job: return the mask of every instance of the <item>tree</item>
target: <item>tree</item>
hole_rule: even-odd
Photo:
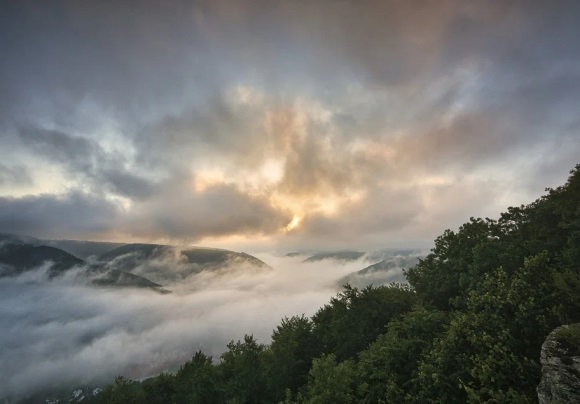
[[[362,290],[346,285],[342,291],[312,317],[314,325],[313,334],[323,353],[333,353],[339,361],[355,357],[357,353],[363,350],[383,332],[388,322],[400,315],[409,311],[417,300],[414,292],[406,285],[392,284],[388,286],[374,287],[370,286]]]
[[[182,403],[200,404],[207,403],[209,404],[222,402],[222,395],[220,389],[221,380],[220,382],[216,368],[212,363],[212,358],[199,351],[194,354],[191,360],[182,365],[176,375],[176,391],[175,396],[177,402]]]
[[[434,348],[425,357],[419,366],[418,385],[418,396],[425,402],[509,402],[519,403],[528,402],[535,397],[535,389],[539,381],[539,356],[541,344],[551,329],[558,325],[558,318],[554,309],[557,304],[553,297],[548,254],[544,252],[524,260],[524,264],[512,277],[501,267],[484,277],[480,291],[469,293],[466,312],[454,312],[449,328],[443,336],[435,341]],[[431,397],[438,397],[435,401]]]
[[[280,325],[273,331],[270,349],[265,354],[268,387],[276,401],[284,400],[287,388],[294,394],[300,386],[306,384],[308,375],[313,359],[320,353],[312,334],[313,322],[303,315],[283,318]]]
[[[265,401],[266,395],[265,388],[266,382],[264,368],[264,345],[260,344],[250,335],[244,335],[244,341],[231,342],[227,345],[228,351],[221,355],[221,362],[218,367],[218,371],[221,379],[223,380],[225,397],[226,401],[238,403],[260,403]]]
[[[406,278],[424,302],[441,310],[447,310],[464,304],[464,299],[472,284],[472,280],[477,278],[477,274],[470,273],[470,269],[473,265],[475,248],[482,243],[492,240],[496,237],[496,229],[495,222],[490,219],[476,219],[472,217],[469,222],[462,225],[457,233],[447,230],[435,240],[435,246],[427,257],[419,262],[416,266],[405,271]],[[498,267],[491,264],[493,268]]]
[[[353,388],[355,378],[354,361],[347,360],[337,364],[336,357],[332,354],[328,354],[314,360],[312,367],[309,373],[309,380],[303,402],[311,404],[325,404],[330,403],[341,404],[356,403]]]
[[[156,377],[146,380],[142,384],[143,394],[147,403],[154,404],[174,403],[176,391],[176,379],[174,375],[167,373],[162,373]]]
[[[413,383],[417,373],[418,364],[424,353],[431,349],[433,339],[442,333],[447,323],[447,314],[437,310],[431,310],[418,306],[408,313],[397,319],[390,322],[387,327],[387,333],[382,335],[366,350],[361,353],[357,367],[358,379],[362,382],[358,387],[358,397],[364,402],[370,403],[413,402],[414,387]]]
[[[144,402],[144,396],[140,386],[140,384],[122,376],[117,376],[114,383],[106,387],[101,393],[97,395],[96,400],[97,402],[109,404],[138,404]]]

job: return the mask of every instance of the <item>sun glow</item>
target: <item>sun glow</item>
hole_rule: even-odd
[[[292,219],[289,223],[284,229],[285,232],[290,232],[297,228],[300,224],[302,219],[301,217],[295,214]]]

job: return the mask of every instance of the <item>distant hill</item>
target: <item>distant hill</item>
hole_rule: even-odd
[[[151,244],[144,244],[134,243],[132,244],[125,244],[98,256],[97,261],[103,263],[115,260],[119,260],[118,265],[125,269],[130,269],[138,264],[142,261],[155,259],[163,257],[170,252],[171,247],[165,245]]]
[[[98,257],[97,263],[106,267],[140,275],[157,282],[179,281],[195,274],[205,271],[234,270],[242,268],[246,270],[268,270],[272,268],[264,262],[253,256],[245,253],[219,249],[205,248],[191,248],[183,249],[166,245],[152,244],[127,244],[110,251]]]
[[[393,282],[406,282],[403,270],[405,268],[409,268],[415,265],[419,262],[420,257],[416,256],[394,256],[368,266],[358,271],[352,273],[338,280],[340,285],[349,284],[356,287],[362,288],[371,285],[384,285]]]
[[[44,265],[48,265],[48,274],[51,279],[63,274],[73,268],[82,269],[81,273],[92,283],[99,286],[131,287],[144,288],[149,288],[162,293],[168,293],[160,285],[140,276],[116,270],[109,270],[100,266],[88,264],[83,260],[55,247],[42,245],[20,244],[18,239],[6,238],[0,247],[0,277],[16,276],[28,271],[39,268]],[[16,241],[16,243],[11,243],[7,240]]]
[[[162,285],[155,283],[143,277],[126,272],[115,270],[109,270],[94,278],[92,282],[93,284],[103,286],[128,287],[149,288],[162,293],[171,293],[171,292],[163,288]]]
[[[386,249],[377,250],[369,252],[365,255],[364,260],[373,263],[377,263],[384,260],[387,260],[393,257],[414,257],[423,256],[427,255],[429,251],[426,249],[411,249],[407,248],[403,249],[401,248],[397,249],[389,248],[384,248]]]
[[[410,257],[406,257],[394,256],[381,261],[375,264],[370,265],[356,272],[356,274],[361,275],[367,275],[379,272],[389,271],[393,269],[410,267],[416,265],[419,261],[419,257],[415,256]]]
[[[85,260],[89,259],[91,257],[96,257],[121,246],[125,244],[121,243],[103,242],[74,240],[44,240],[45,245],[53,246],[59,248]]]
[[[181,249],[167,245],[134,243],[124,245],[99,256],[97,261],[111,261],[116,259],[123,258],[123,262],[127,265],[143,260],[150,260],[154,259],[165,258],[170,254],[178,254],[179,258],[185,260],[190,264],[198,264],[202,265],[213,264],[222,264],[230,261],[236,258],[249,262],[257,266],[267,267],[267,264],[255,257],[245,253],[221,249],[197,247]]]
[[[302,261],[306,263],[321,261],[323,260],[330,259],[342,261],[356,261],[362,257],[367,253],[359,251],[340,251],[336,252],[329,252],[316,254]]]
[[[287,257],[295,257],[305,255],[304,253],[298,252],[291,252],[284,255]]]
[[[72,240],[44,240],[29,236],[5,233],[0,233],[0,276],[8,276],[17,275],[25,271],[36,268],[48,262],[52,263],[49,272],[49,277],[54,277],[74,267],[84,267],[86,277],[93,278],[93,283],[100,286],[143,287],[158,289],[170,282],[178,282],[192,275],[205,271],[228,271],[243,269],[244,271],[271,270],[272,268],[264,262],[249,254],[220,249],[196,247],[184,249],[167,245],[138,243],[126,244]]]
[[[308,256],[302,262],[315,262],[330,259],[349,262],[361,260],[374,264],[387,259],[397,256],[404,257],[423,256],[427,254],[429,250],[414,248],[386,248],[382,249],[369,251],[352,250],[326,251],[312,251],[308,252],[302,251],[295,251],[285,254],[286,257]]]
[[[0,233],[0,244],[4,243],[17,244],[29,244],[35,246],[51,246],[65,251],[77,257],[85,260],[93,256],[98,256],[125,244],[123,243],[101,242],[77,240],[61,240],[41,239],[26,235],[6,233]]]
[[[6,276],[15,275],[39,267],[47,262],[51,262],[49,273],[50,278],[56,276],[74,267],[83,265],[84,261],[60,249],[48,246],[34,246],[30,244],[5,244],[0,247],[0,264],[2,268],[0,271],[0,276]]]

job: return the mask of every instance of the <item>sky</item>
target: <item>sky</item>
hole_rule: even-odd
[[[472,216],[497,218],[508,206],[530,203],[548,188],[563,184],[580,157],[580,23],[580,4],[576,1],[464,1],[456,0],[390,1],[306,0],[236,1],[20,1],[3,2],[0,22],[0,231],[50,238],[183,243],[251,251],[426,246],[447,228],[456,228]]]

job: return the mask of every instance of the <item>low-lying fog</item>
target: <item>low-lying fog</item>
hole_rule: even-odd
[[[361,269],[370,263],[361,260],[347,263],[330,260],[302,264],[303,257],[280,257],[264,254],[257,256],[273,267],[273,271],[202,272],[179,283],[164,286],[174,293],[160,294],[148,289],[122,288],[101,288],[82,284],[74,274],[48,281],[45,268],[27,272],[18,277],[0,278],[0,378],[2,386],[0,398],[34,392],[44,388],[71,386],[81,383],[95,384],[112,381],[113,377],[120,374],[133,378],[141,378],[170,369],[189,359],[195,351],[201,350],[217,359],[229,341],[241,339],[246,334],[253,334],[260,342],[269,343],[272,331],[284,316],[305,314],[310,317],[339,290],[339,280],[348,274]]]

